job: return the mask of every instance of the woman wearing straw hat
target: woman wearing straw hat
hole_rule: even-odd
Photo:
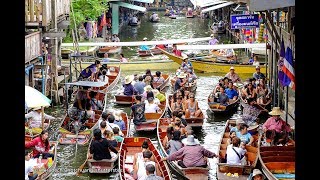
[[[273,107],[272,111],[268,113],[273,117],[268,118],[266,122],[262,125],[263,130],[266,134],[270,134],[270,137],[266,137],[274,140],[273,141],[274,144],[283,143],[283,144],[287,142],[288,138],[288,134],[291,132],[291,128],[289,124],[284,121],[280,116],[282,114],[282,110],[281,112],[280,107]]]
[[[133,81],[134,77],[131,75],[127,75],[125,78],[125,84],[123,85],[124,89],[124,95],[131,96],[135,94],[136,93],[132,84],[130,83]]]

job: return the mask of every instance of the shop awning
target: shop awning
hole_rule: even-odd
[[[216,0],[190,0],[191,2],[194,6],[205,7],[214,5],[219,4],[226,2],[228,1]]]
[[[248,4],[249,6],[249,10],[252,11],[262,11],[266,10],[282,8],[286,7],[295,6],[295,0],[271,0],[273,1],[267,0],[249,0]]]
[[[121,2],[111,2],[114,4],[118,4],[120,6],[131,9],[136,10],[143,12],[147,11],[146,10],[146,8],[144,7],[139,6],[127,3]]]
[[[214,10],[228,6],[234,4],[234,2],[228,2],[224,3],[214,6],[207,8],[201,11],[203,13]]]
[[[132,0],[135,1],[145,3],[153,3],[155,1],[153,0]]]

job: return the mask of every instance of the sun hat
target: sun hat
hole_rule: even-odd
[[[144,37],[143,40],[147,40],[147,37]]]
[[[242,118],[238,118],[236,121],[237,126],[239,124],[245,124],[245,123]]]
[[[262,172],[258,169],[254,169],[252,174],[252,178],[256,176],[257,175],[263,175],[264,176]]]
[[[182,72],[176,77],[181,78],[185,78],[186,76],[187,75],[183,72]]]
[[[134,78],[132,75],[127,75],[125,78],[125,84],[128,84],[132,82]]]
[[[121,113],[123,112],[121,110],[117,110],[116,112],[115,110],[113,114],[116,120],[121,120],[122,118]]]
[[[231,71],[233,69],[234,71],[234,67],[232,65],[230,68]]]
[[[260,66],[258,65],[254,68],[256,69],[260,69]]]
[[[41,107],[34,107],[33,110],[37,110],[41,109]]]
[[[194,136],[192,135],[188,135],[187,138],[182,139],[182,141],[181,141],[184,145],[189,146],[187,145],[191,146],[200,144],[199,140],[194,138]]]
[[[150,86],[152,85],[148,85],[144,87],[144,91],[150,91],[154,89]]]
[[[281,115],[282,114],[282,110],[281,112],[280,107],[273,107],[272,111],[268,113],[270,114],[268,115]]]
[[[247,129],[248,131],[253,130],[259,127],[259,124],[255,122],[253,123],[251,123]]]
[[[211,34],[210,37],[214,37],[214,34]]]

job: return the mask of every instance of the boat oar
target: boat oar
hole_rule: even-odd
[[[76,175],[79,176],[82,172],[82,171],[88,160],[88,159],[87,157],[85,161],[78,169]]]

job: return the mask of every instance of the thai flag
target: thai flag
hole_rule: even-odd
[[[278,76],[280,82],[282,86],[288,86],[295,90],[295,78],[294,67],[292,50],[288,47],[287,47],[286,51],[285,51],[283,38],[281,42],[280,54],[280,58],[278,62],[279,71]]]

